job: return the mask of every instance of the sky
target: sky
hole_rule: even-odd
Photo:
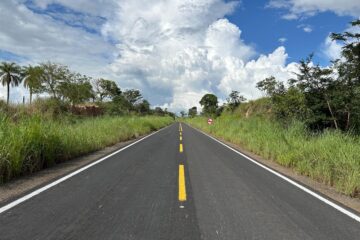
[[[275,76],[278,80],[286,82],[297,70],[297,62],[311,53],[315,55],[314,61],[326,67],[331,60],[340,57],[341,45],[328,39],[331,32],[340,32],[350,29],[349,21],[360,18],[360,0],[243,0],[239,1],[221,0],[30,0],[0,0],[0,61],[12,61],[22,65],[33,64],[49,61],[67,65],[73,70],[97,78],[101,77],[116,81],[122,89],[136,88],[140,90],[153,106],[160,106],[176,112],[198,105],[202,96],[207,93],[215,93],[222,103],[232,90],[237,90],[248,99],[255,99],[264,95],[256,88],[256,83],[270,76]],[[12,90],[11,94],[13,103],[29,95],[26,89],[20,87]],[[0,98],[5,98],[7,88],[0,86]]]

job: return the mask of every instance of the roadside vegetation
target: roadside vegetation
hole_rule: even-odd
[[[45,120],[40,116],[30,116],[15,122],[5,116],[0,116],[0,182],[4,182],[16,177],[38,171],[56,164],[103,148],[114,144],[118,142],[125,141],[140,136],[168,125],[172,122],[172,118],[168,117],[148,116],[143,116],[139,117],[133,116],[118,117],[112,116],[107,116],[95,118],[75,119],[65,119],[62,121],[55,121]]]
[[[121,89],[115,81],[100,78],[96,79],[72,71],[66,66],[50,62],[42,63],[35,66],[20,66],[16,63],[2,62],[0,66],[0,80],[7,92],[6,101],[0,100],[0,183],[8,181],[19,176],[26,175],[85,154],[95,151],[122,141],[128,140],[161,128],[171,123],[176,115],[159,107],[151,108],[149,101],[143,98],[142,93],[137,89]],[[16,104],[11,101],[11,94],[13,89],[22,86],[27,89],[29,94]],[[16,96],[19,101],[23,96]]]
[[[298,71],[295,78],[284,83],[271,76],[259,82],[256,86],[266,94],[264,98],[248,102],[238,91],[233,91],[223,106],[218,106],[217,96],[208,93],[199,101],[203,108],[200,117],[196,117],[198,111],[195,107],[188,110],[188,117],[185,121],[190,124],[253,152],[267,159],[275,161],[284,166],[292,168],[299,173],[334,187],[340,192],[355,197],[360,197],[360,39],[360,33],[345,32],[331,35],[332,39],[343,43],[341,59],[335,60],[331,67],[322,67],[313,63],[312,55],[299,62]],[[206,121],[208,117],[216,118],[213,125],[209,126]],[[353,27],[360,27],[360,19],[352,22]]]

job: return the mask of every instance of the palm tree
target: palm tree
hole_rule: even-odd
[[[0,65],[0,82],[1,80],[3,86],[7,86],[7,104],[9,104],[10,90],[10,85],[14,87],[14,86],[18,86],[21,82],[20,73],[20,68],[16,63],[12,63],[2,62]]]
[[[42,69],[40,66],[36,66],[34,67],[30,65],[28,67],[24,67],[22,70],[21,74],[23,78],[22,80],[23,80],[24,87],[29,89],[30,95],[30,105],[32,102],[32,94],[41,88],[41,81]]]

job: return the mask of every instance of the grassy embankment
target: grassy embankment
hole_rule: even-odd
[[[125,141],[163,127],[171,123],[172,119],[169,117],[157,117],[153,116],[143,117],[101,117],[62,121],[46,120],[40,117],[32,116],[16,121],[11,120],[4,115],[0,115],[0,183],[4,182],[16,177],[37,171],[53,165],[90,152],[95,151],[114,144],[121,141]]]
[[[298,122],[286,127],[268,117],[254,115],[245,117],[249,111],[239,111],[234,114],[226,114],[216,119],[213,125],[209,126],[206,118],[199,117],[186,120],[186,122],[211,134],[238,145],[266,159],[274,161],[284,166],[292,168],[297,172],[310,177],[318,181],[335,187],[338,191],[353,197],[360,197],[360,138],[351,135],[333,131],[328,131],[318,134],[311,133],[307,131],[303,124]]]

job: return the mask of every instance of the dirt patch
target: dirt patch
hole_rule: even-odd
[[[121,142],[114,145],[106,148],[74,159],[60,164],[58,164],[53,167],[39,171],[39,172],[13,180],[0,186],[0,206],[4,205],[9,202],[34,190],[66,175],[76,170],[109,154],[144,137],[143,135],[139,137],[125,142]]]
[[[234,144],[216,136],[211,135],[226,144],[246,155],[257,161],[262,164],[280,173],[310,188],[324,196],[337,202],[341,205],[348,208],[353,210],[359,214],[360,212],[360,199],[356,198],[352,198],[346,195],[339,193],[335,188],[322,183],[316,181],[306,176],[299,174],[292,169],[291,168],[287,168],[273,161],[264,159],[262,157],[244,149],[243,147]],[[201,131],[203,130],[190,126]]]

